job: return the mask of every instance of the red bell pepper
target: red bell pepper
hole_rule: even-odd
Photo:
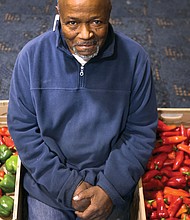
[[[170,177],[176,177],[181,175],[181,172],[177,171],[173,171],[172,173],[171,171]]]
[[[176,151],[171,151],[173,152],[168,153],[168,159],[175,159],[176,155]]]
[[[0,135],[0,145],[4,144],[3,140],[3,136]]]
[[[147,166],[149,167],[147,168],[151,170],[154,169],[158,169],[158,170],[162,168],[164,162],[167,158],[167,153],[161,153],[152,157],[151,158],[149,162],[150,162]]]
[[[187,183],[185,176],[181,175],[181,176],[172,177],[167,181],[165,185],[171,187],[180,189],[184,189],[186,186],[186,181]]]
[[[183,174],[185,174],[188,173],[186,174],[190,173],[190,167],[188,166],[181,166],[179,169],[179,171]]]
[[[158,191],[159,190],[151,191],[147,191],[143,189],[144,198],[147,200],[154,200],[156,198],[156,194]]]
[[[180,130],[181,134],[179,134],[185,137],[187,137],[187,131],[184,125],[182,123],[180,126]],[[188,137],[184,142],[184,144],[187,144],[188,142]]]
[[[164,175],[163,175],[160,181],[165,185],[169,178]]]
[[[187,132],[185,127],[182,123],[180,126],[180,132],[182,136],[187,136]]]
[[[187,153],[190,154],[190,146],[185,144],[178,144],[177,147],[178,149]]]
[[[167,205],[169,205],[175,201],[179,196],[168,194],[164,194],[164,198],[166,202]]]
[[[167,218],[169,216],[168,213],[164,200],[163,193],[162,191],[158,191],[158,193],[156,195],[157,211],[157,216],[161,218]]]
[[[168,125],[161,120],[160,119],[158,120],[157,129],[160,133],[161,132],[174,130],[177,126],[175,125]]]
[[[9,127],[3,126],[5,127],[1,127],[0,130],[0,135],[3,136],[10,136],[10,134],[8,128]]]
[[[142,177],[142,181],[144,182],[148,182],[153,178],[156,176],[157,176],[161,173],[157,170],[150,170],[146,172],[145,173]]]
[[[184,158],[184,151],[177,151],[176,154],[175,160],[173,166],[173,170],[178,170],[183,162]]]
[[[189,206],[190,206],[190,198],[186,197],[183,197],[183,203]]]
[[[190,139],[190,127],[186,129],[186,133],[189,140]]]
[[[14,142],[12,138],[7,136],[4,136],[3,139],[4,144],[8,147],[13,149],[14,147],[15,149],[15,145]]]
[[[159,220],[160,219],[157,215],[157,211],[152,211],[150,218],[150,220]]]
[[[148,161],[146,167],[147,170],[151,170],[154,169],[153,156],[151,156]]]
[[[161,174],[167,176],[168,178],[172,177],[171,173],[172,175],[172,168],[169,166],[165,166],[167,167],[163,167],[160,171]]]
[[[168,137],[162,137],[161,141],[162,141],[163,144],[178,144],[186,140],[187,138],[188,137],[180,136],[172,136]]]
[[[183,164],[186,165],[190,166],[190,159],[184,159]]]
[[[169,217],[175,217],[176,214],[179,210],[183,203],[183,201],[182,197],[178,197],[174,202],[169,205],[168,210]]]
[[[181,132],[179,131],[168,131],[160,133],[161,138],[162,137],[175,136],[180,136],[181,134]]]
[[[168,159],[168,158],[164,161],[163,166],[164,167],[171,166],[172,167],[174,163],[175,160],[173,159]]]
[[[153,155],[159,153],[164,153],[162,152],[168,153],[172,152],[174,148],[174,146],[172,145],[163,145],[159,147],[153,149],[152,153]]]
[[[174,172],[170,166],[165,166],[167,167],[163,167],[160,171],[161,174],[167,176],[169,178],[177,176],[181,176],[181,172],[175,171]]]
[[[164,189],[164,185],[163,184],[160,180],[156,179],[152,178],[154,179],[152,179],[148,182],[146,182],[142,183],[144,191],[145,190],[146,191],[150,190],[155,191],[156,190],[160,190]]]

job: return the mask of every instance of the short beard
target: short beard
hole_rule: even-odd
[[[93,54],[89,55],[82,55],[78,53],[75,46],[72,47],[74,48],[72,48],[75,54],[76,55],[80,57],[84,60],[87,61],[94,57],[98,54],[99,50],[99,45],[97,45],[96,50]]]

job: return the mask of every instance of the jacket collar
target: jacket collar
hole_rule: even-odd
[[[97,56],[91,59],[93,60],[97,60],[108,57],[112,56],[114,52],[115,42],[115,34],[113,30],[113,28],[111,24],[109,24],[109,28],[107,38],[104,45],[100,50]],[[56,31],[55,29],[56,37],[56,47],[60,50],[61,50],[67,54],[67,55],[72,56],[72,55],[67,45],[63,35],[62,32],[60,22],[57,22]]]

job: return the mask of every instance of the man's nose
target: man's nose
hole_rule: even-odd
[[[81,24],[79,35],[81,39],[88,39],[92,37],[93,36],[93,32],[89,26],[89,24]]]

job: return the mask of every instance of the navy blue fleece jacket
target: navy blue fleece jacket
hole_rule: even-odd
[[[60,209],[71,209],[71,202],[73,193],[81,180],[87,181],[91,184],[100,186],[107,192],[116,207],[125,205],[144,171],[148,159],[154,146],[157,117],[156,100],[151,72],[150,61],[147,54],[141,46],[121,33],[115,33],[110,25],[109,32],[106,43],[97,56],[84,65],[84,75],[80,75],[81,66],[69,51],[59,28],[55,31],[49,31],[32,40],[21,50],[16,61],[11,83],[8,113],[8,126],[16,145],[23,165],[27,171],[24,176],[24,187],[31,195],[45,203]]]

